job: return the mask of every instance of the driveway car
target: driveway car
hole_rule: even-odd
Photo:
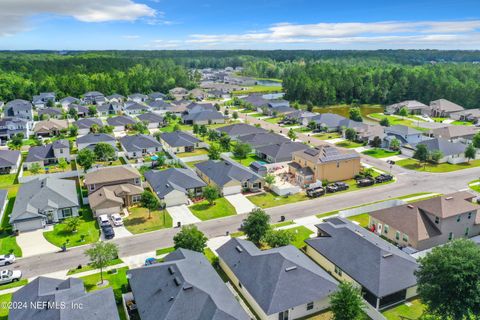
[[[11,263],[15,262],[15,256],[12,254],[8,254],[6,255],[0,255],[0,266],[3,266],[13,264]]]
[[[325,194],[325,189],[322,187],[318,187],[314,188],[310,188],[306,190],[306,193],[308,197],[314,198],[319,197]]]
[[[111,226],[110,219],[109,221],[108,215],[100,215],[98,218],[98,220],[99,226],[103,228],[105,226]]]
[[[390,181],[393,179],[393,176],[388,174],[381,174],[375,178],[375,183],[381,183],[385,182]]]
[[[375,180],[371,178],[362,178],[357,180],[357,184],[359,187],[363,187],[370,186],[375,184]]]
[[[335,192],[347,190],[349,187],[346,183],[342,182],[334,182],[336,183],[329,184],[326,188],[327,192],[333,193]]]
[[[102,226],[102,229],[105,239],[110,239],[114,238],[115,234],[113,227],[109,224],[109,225]]]
[[[111,215],[111,219],[112,221],[114,226],[119,226],[123,225],[123,221],[122,217],[118,214],[113,214]]]
[[[0,284],[4,284],[13,282],[21,280],[22,274],[20,270],[2,270],[0,273]]]

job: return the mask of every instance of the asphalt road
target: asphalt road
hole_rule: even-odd
[[[394,165],[391,172],[396,175],[397,181],[393,183],[330,196],[285,205],[267,209],[266,211],[271,217],[272,222],[278,221],[283,214],[288,220],[295,219],[332,211],[419,192],[428,192],[449,193],[467,188],[468,182],[477,178],[480,174],[480,168],[474,168],[448,173],[439,173],[433,174],[407,170]],[[86,264],[88,260],[83,253],[88,246],[69,249],[67,252],[46,254],[20,259],[13,265],[14,269],[20,269],[27,278],[33,277],[62,270],[74,268],[79,264]],[[136,255],[153,251],[160,248],[172,246],[174,233],[178,232],[178,228],[173,228],[111,240],[119,246],[120,257]],[[201,222],[196,224],[209,238],[224,235],[227,231],[232,232],[237,230],[245,216],[238,215],[214,220]],[[382,160],[364,156],[362,161],[389,172],[389,166]],[[286,129],[248,116],[249,123],[261,123],[262,127],[284,133]],[[311,145],[324,144],[325,142],[306,135],[299,135],[299,139],[306,141],[310,140]]]

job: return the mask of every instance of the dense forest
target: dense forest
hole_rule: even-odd
[[[317,51],[300,50],[294,51],[285,50],[263,51],[238,50],[226,51],[217,50],[207,51],[193,51],[104,51],[44,52],[38,51],[18,52],[0,51],[0,100],[19,98],[29,99],[38,92],[55,91],[59,97],[79,96],[87,91],[95,90],[108,94],[116,92],[124,95],[134,92],[166,91],[176,86],[194,88],[197,80],[189,68],[218,68],[244,66],[244,75],[282,79],[288,99],[319,105],[356,102],[386,104],[408,99],[416,99],[426,103],[437,98],[445,98],[471,108],[480,106],[480,51],[398,50],[348,51],[321,50]]]

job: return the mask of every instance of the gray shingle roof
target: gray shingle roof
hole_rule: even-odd
[[[17,303],[28,304],[28,308],[15,308],[9,311],[9,319],[16,320],[113,320],[117,320],[119,317],[112,288],[108,288],[87,293],[82,280],[74,278],[70,278],[65,280],[43,277],[38,277],[27,285],[21,288],[13,294],[12,301]],[[30,307],[30,303],[47,302],[51,303],[64,304],[66,308],[34,308]],[[72,308],[73,305],[82,306],[81,308]]]
[[[155,92],[151,93],[147,96],[151,99],[165,99],[168,97],[164,94],[159,92]]]
[[[203,254],[183,249],[179,249],[165,257],[165,262],[158,264],[126,271],[130,278],[129,282],[142,320],[184,319],[193,320],[202,320],[206,319],[213,320],[246,320],[250,318],[225,285]]]
[[[327,297],[336,290],[338,284],[336,280],[306,256],[298,249],[291,245],[273,249],[261,251],[251,242],[237,238],[233,238],[217,250],[218,255],[229,267],[242,285],[252,296],[266,314],[270,315],[314,301],[318,301]]]
[[[95,118],[83,118],[85,119],[80,119],[75,122],[74,125],[78,127],[80,129],[90,129],[93,124],[97,124],[99,127],[103,127],[103,121],[102,123],[101,119]]]
[[[47,177],[48,178],[38,178],[25,183],[21,185],[17,194],[12,212],[10,218],[10,224],[16,221],[44,217],[39,212],[43,211],[48,208],[55,208],[53,209],[73,207],[79,206],[79,202],[77,194],[75,181],[71,180],[51,178]]]
[[[5,116],[14,116],[14,110],[17,111],[31,111],[33,108],[31,102],[21,99],[17,99],[10,101],[5,105],[4,110]]]
[[[259,147],[276,144],[288,142],[290,140],[281,135],[273,133],[267,132],[263,133],[254,133],[238,137],[237,139],[243,142],[249,144],[253,148],[257,149]]]
[[[138,119],[143,122],[152,123],[163,123],[164,119],[163,117],[153,112],[147,112],[149,113],[144,113],[137,116]]]
[[[292,160],[292,156],[293,152],[304,150],[309,148],[309,146],[302,143],[294,142],[283,142],[285,143],[267,145],[262,147],[257,148],[256,151],[259,153],[265,154],[266,156],[270,156],[278,162],[288,161]]]
[[[429,151],[434,151],[438,150],[442,152],[444,156],[449,156],[453,155],[464,154],[466,147],[466,145],[462,143],[453,143],[446,139],[438,138],[433,138],[435,139],[424,140],[414,146],[418,146],[420,144],[425,145]]]
[[[45,114],[48,115],[53,116],[62,115],[63,111],[62,109],[58,108],[46,108],[38,110],[39,117],[40,116]]]
[[[148,110],[148,107],[142,104],[140,104],[136,102],[129,104],[125,107],[125,110]]]
[[[170,146],[173,147],[177,147],[194,146],[198,143],[202,142],[201,140],[197,138],[192,135],[182,131],[173,131],[175,132],[165,133],[161,134],[160,138],[164,141]]]
[[[251,134],[256,133],[265,133],[268,131],[267,130],[257,127],[246,124],[241,123],[239,124],[234,124],[221,127],[216,129],[216,130],[220,132],[224,132],[228,135],[233,138]]]
[[[17,164],[21,154],[20,151],[16,150],[0,150],[0,167],[9,167]]]
[[[136,134],[138,135],[126,136],[120,138],[120,142],[123,147],[129,152],[135,152],[140,151],[143,149],[154,148],[156,147],[161,148],[161,144],[154,138],[150,136],[141,134]]]
[[[248,181],[252,182],[263,179],[260,176],[249,169],[237,163],[232,161],[222,160],[210,160],[195,164],[196,168],[210,178],[217,186],[222,187],[229,182],[233,180],[241,182]]]
[[[196,188],[205,187],[206,183],[202,180],[194,173],[188,169],[170,168],[170,169],[159,171],[153,170],[145,172],[144,176],[159,198],[162,198],[173,190],[177,190],[187,194],[187,189],[191,189]]]
[[[319,125],[328,127],[329,128],[340,128],[342,127],[353,128],[364,125],[363,124],[363,123],[351,120],[339,115],[330,113],[323,113],[325,114],[320,114],[311,118],[310,121],[313,121]]]
[[[196,112],[187,114],[182,117],[184,121],[200,121],[213,120],[217,120],[224,119],[225,118],[223,114],[217,111],[203,111],[199,112]]]
[[[410,127],[402,125],[396,125],[388,127],[385,128],[385,132],[386,134],[390,134],[402,136],[415,135],[422,134],[422,132]]]
[[[430,102],[430,106],[434,109],[436,109],[447,112],[455,112],[464,110],[464,107],[463,107],[448,100],[444,99],[437,99],[439,100],[432,101]]]
[[[112,136],[104,133],[89,133],[85,135],[77,138],[76,143],[77,141],[77,144],[91,143],[110,142],[114,142],[115,140],[116,139]]]
[[[69,148],[69,140],[58,140],[50,144],[45,145],[41,146],[34,146],[30,148],[25,162],[33,162],[42,161],[48,159],[54,159],[55,157],[54,153],[54,149],[63,148]]]
[[[371,292],[378,297],[382,297],[416,285],[416,278],[413,273],[418,267],[416,260],[393,245],[387,242],[371,232],[343,218],[332,218],[316,226],[326,235],[304,241],[310,246]]]
[[[135,124],[136,121],[132,118],[128,116],[123,115],[121,116],[107,118],[107,123],[112,126],[124,126],[128,124]]]
[[[156,110],[168,110],[174,107],[172,105],[168,103],[163,100],[153,100],[155,101],[150,101],[146,103],[153,109]]]

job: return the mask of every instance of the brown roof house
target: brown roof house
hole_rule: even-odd
[[[108,167],[89,172],[85,176],[84,184],[88,191],[88,197],[90,206],[93,212],[96,216],[104,214],[122,213],[123,208],[130,206],[140,201],[141,195],[144,190],[141,181],[141,176],[137,169],[127,166],[117,166],[115,167]]]
[[[33,130],[36,136],[54,136],[59,135],[62,130],[66,130],[68,128],[68,124],[67,120],[50,119],[48,120],[40,121],[36,123]]]
[[[471,126],[458,126],[455,125],[451,126],[433,129],[430,131],[430,135],[436,138],[441,138],[446,139],[453,143],[460,142],[466,144],[470,143],[474,135],[479,131],[477,127]]]
[[[450,240],[457,237],[471,237],[479,234],[480,230],[480,217],[478,213],[479,206],[472,202],[474,195],[464,191],[437,197],[430,199],[417,202],[379,210],[370,213],[370,218],[369,229],[375,232],[402,246],[409,246],[419,250],[423,250],[444,244]]]
[[[301,186],[310,184],[319,181],[327,180],[331,182],[351,179],[360,172],[361,167],[359,154],[355,152],[347,152],[331,146],[325,145],[314,148],[310,148],[292,153],[292,162],[289,163],[289,172],[293,175],[296,182]]]
[[[448,117],[451,115],[450,114],[464,110],[464,107],[463,107],[448,100],[444,99],[437,99],[439,100],[431,101],[430,103],[431,115],[434,117]]]

